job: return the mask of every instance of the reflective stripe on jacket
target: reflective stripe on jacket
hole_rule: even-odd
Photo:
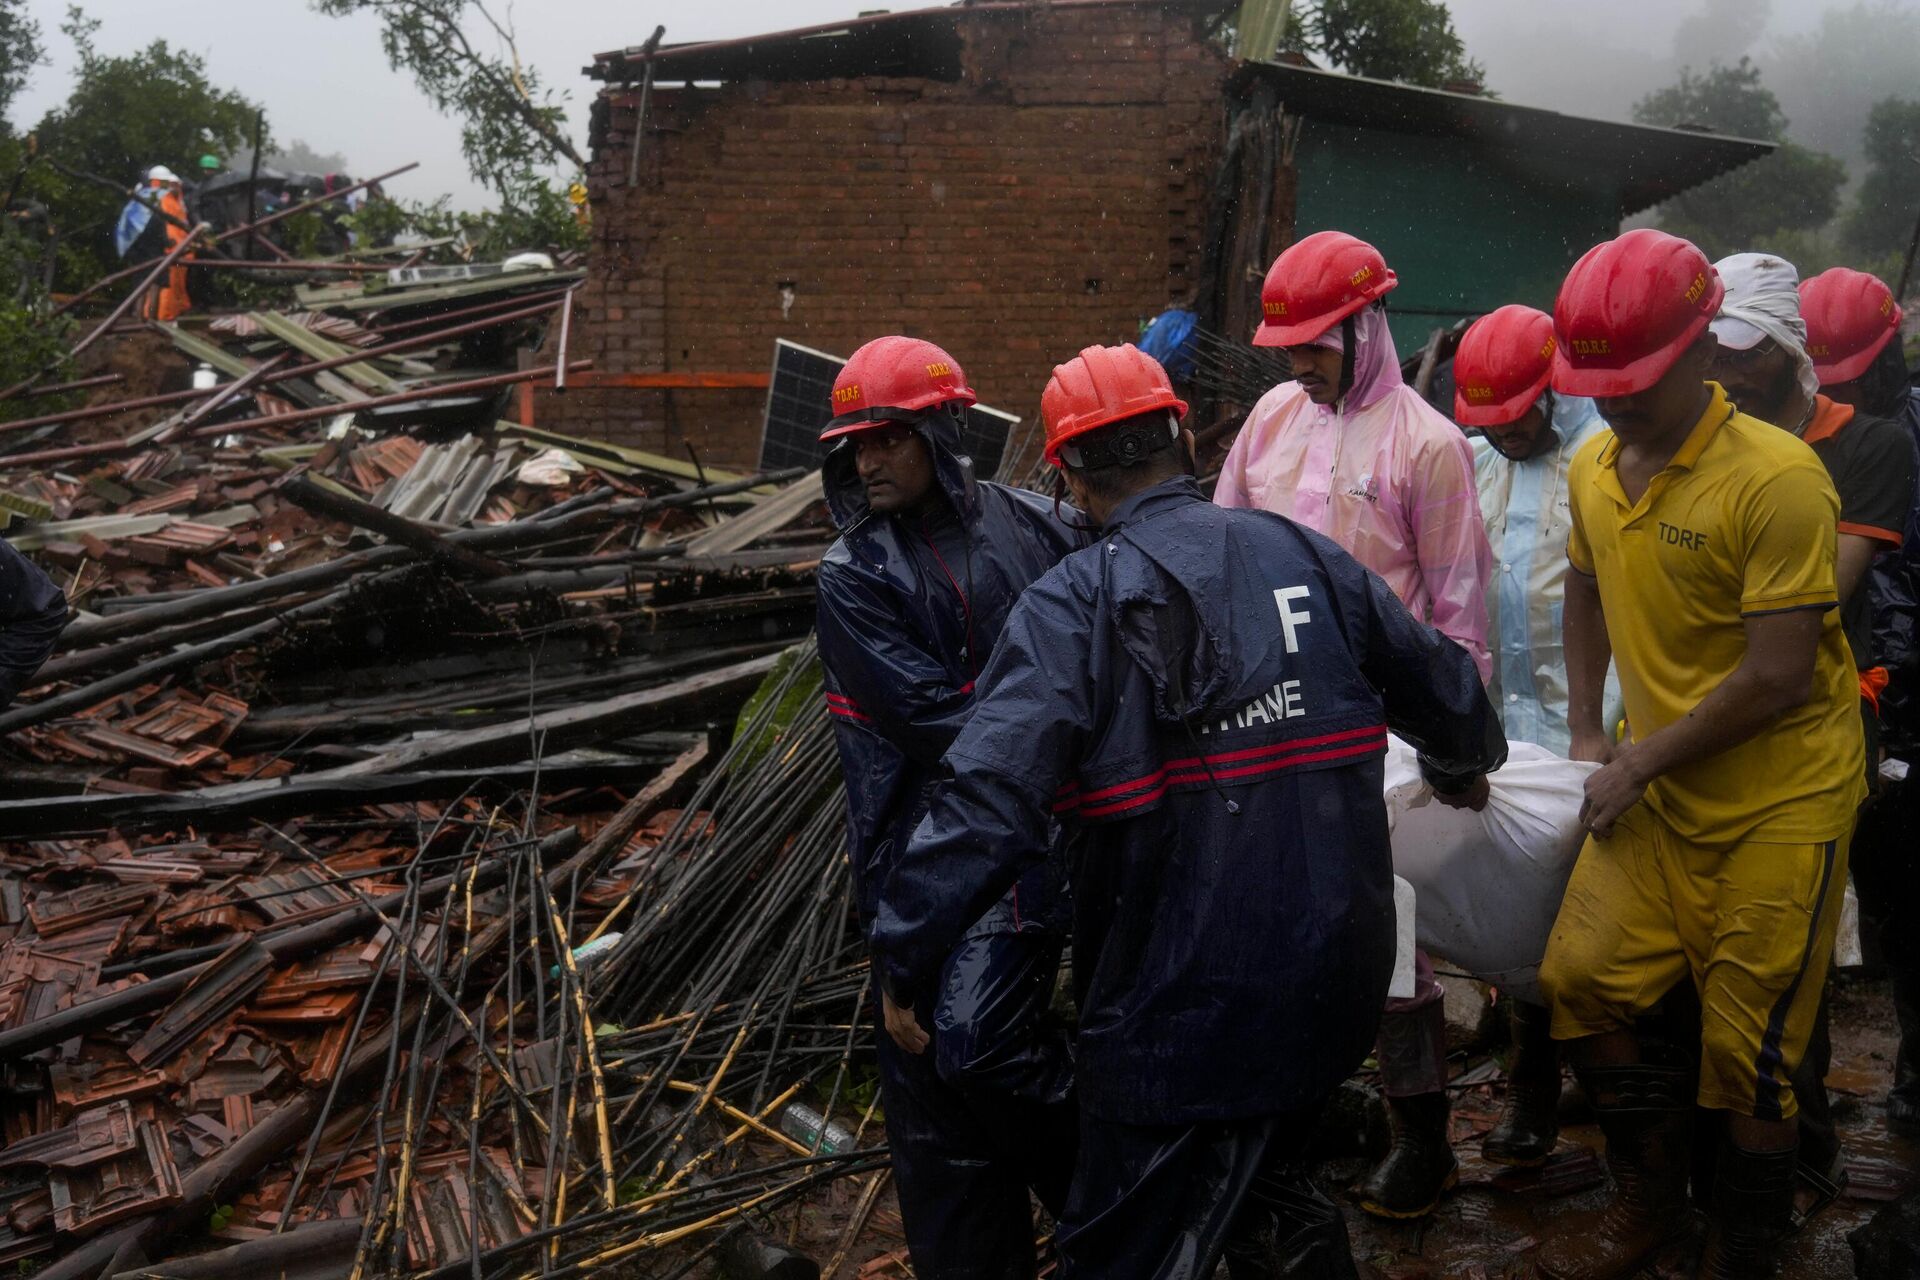
[[[1098,543],[1069,557],[1022,596],[980,684],[981,701],[944,761],[949,776],[891,878],[871,934],[884,983],[907,1000],[928,981],[968,922],[1047,852],[1054,814],[1070,825],[1080,1089],[1090,1113],[1135,1124],[1173,1124],[1270,1114],[1310,1105],[1358,1066],[1373,1040],[1393,960],[1392,880],[1381,763],[1389,728],[1421,749],[1430,777],[1451,786],[1498,766],[1505,754],[1498,722],[1467,651],[1412,617],[1383,582],[1327,539],[1281,517],[1212,506],[1192,481],[1178,478],[1123,502]]]

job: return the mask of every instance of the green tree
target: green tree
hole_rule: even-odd
[[[1290,42],[1304,52],[1317,52],[1348,73],[1438,88],[1452,82],[1483,82],[1484,66],[1468,57],[1446,5],[1438,0],[1319,0],[1301,11]]]
[[[31,167],[26,189],[45,203],[62,238],[60,284],[77,289],[116,264],[110,235],[130,190],[150,166],[161,164],[186,175],[202,153],[229,154],[250,139],[259,107],[236,92],[216,87],[206,77],[204,59],[160,40],[135,53],[112,57],[100,52],[93,41],[100,25],[74,6],[61,28],[76,45],[76,82],[69,100],[45,116],[35,131],[42,162]]]
[[[537,71],[521,60],[512,27],[494,16],[482,0],[312,0],[314,9],[336,17],[369,12],[381,21],[383,48],[393,69],[407,71],[436,108],[462,121],[462,152],[475,179],[494,191],[508,210],[525,209],[553,186],[542,169],[562,161],[584,172],[587,163],[567,137],[564,105],[543,88]],[[484,27],[491,36],[479,42],[469,35],[469,25]]]
[[[521,204],[477,213],[452,211],[447,196],[427,203],[388,199],[371,201],[343,222],[367,242],[386,243],[405,236],[427,241],[450,241],[428,251],[429,262],[496,261],[523,250],[556,253],[585,250],[588,239],[587,230],[575,219],[566,195],[550,185],[529,187]]]
[[[44,56],[40,26],[27,10],[27,0],[0,0],[0,132],[10,132],[12,103],[26,83],[32,69]]]
[[[1868,168],[1845,224],[1845,237],[1849,245],[1865,255],[1903,255],[1909,243],[1916,217],[1920,217],[1920,100],[1888,98],[1874,104],[1862,136]]]
[[[43,56],[40,26],[28,12],[25,0],[0,0],[0,182],[5,184],[7,209],[0,223],[0,386],[9,386],[46,368],[62,368],[68,326],[47,319],[45,270],[49,253],[44,208],[19,197],[29,150],[24,141],[15,138],[11,110],[16,97]],[[43,398],[0,404],[0,418],[9,419],[66,407],[64,400]]]
[[[1760,70],[1744,57],[1735,66],[1715,65],[1702,74],[1684,67],[1676,84],[1642,98],[1633,108],[1634,119],[1642,124],[1698,128],[1777,143],[1774,153],[1692,189],[1659,207],[1662,228],[1692,240],[1711,256],[1774,248],[1772,240],[1786,233],[1805,233],[1826,225],[1838,212],[1847,169],[1841,160],[1785,140],[1788,121],[1774,94],[1762,84]]]

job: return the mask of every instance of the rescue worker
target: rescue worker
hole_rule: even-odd
[[[1552,317],[1533,308],[1509,304],[1474,322],[1462,337],[1454,358],[1455,422],[1483,433],[1472,442],[1479,506],[1497,565],[1486,590],[1494,668],[1487,689],[1501,715],[1508,740],[1532,742],[1564,756],[1569,749],[1565,664],[1560,627],[1567,565],[1564,551],[1568,524],[1567,471],[1578,449],[1605,427],[1590,398],[1555,395],[1549,388],[1554,344]],[[1562,1071],[1546,1007],[1529,1001],[1506,998],[1511,1041],[1507,1091],[1499,1121],[1483,1140],[1482,1155],[1492,1163],[1530,1168],[1544,1163],[1555,1146]]]
[[[1580,446],[1606,428],[1591,398],[1555,395],[1549,387],[1554,341],[1551,316],[1532,308],[1510,304],[1474,322],[1463,336],[1454,359],[1455,421],[1482,433],[1472,444],[1477,497],[1495,564],[1486,595],[1493,654],[1488,690],[1502,714],[1508,739],[1535,743],[1564,756],[1572,743],[1567,724],[1566,671],[1559,624],[1566,572],[1564,549],[1568,518],[1567,471]]]
[[[1902,780],[1884,782],[1862,810],[1851,858],[1862,913],[1876,934],[1890,978],[1901,1038],[1885,1109],[1890,1126],[1912,1133],[1920,1130],[1920,956],[1910,930],[1894,925],[1920,893],[1920,870],[1913,853],[1913,832],[1920,821],[1920,784],[1910,774]],[[1903,313],[1885,283],[1870,274],[1836,267],[1799,285],[1810,353],[1822,393],[1841,405],[1902,423],[1911,452],[1920,446],[1920,393],[1910,385],[1899,338]],[[1920,649],[1916,649],[1916,602],[1920,592],[1920,500],[1907,510],[1897,552],[1881,552],[1870,569],[1868,586],[1876,598],[1873,661],[1881,676],[1863,673],[1863,689],[1873,693],[1883,748],[1897,758],[1920,759],[1920,726],[1913,715],[1920,698]]]
[[[1429,622],[1469,652],[1484,680],[1490,677],[1486,593],[1492,559],[1476,498],[1472,457],[1463,433],[1403,382],[1383,299],[1398,281],[1376,248],[1346,233],[1325,230],[1298,241],[1275,259],[1263,286],[1263,320],[1253,344],[1284,348],[1297,378],[1276,388],[1255,405],[1225,461],[1214,499],[1225,507],[1256,507],[1292,518],[1328,537],[1381,577],[1418,620]],[[1424,952],[1417,954],[1416,994],[1389,1002],[1377,1045],[1381,1087],[1388,1100],[1393,1147],[1358,1188],[1360,1207],[1379,1217],[1424,1217],[1457,1179],[1457,1164],[1448,1141],[1444,993]]]
[[[1055,517],[1052,504],[1032,493],[977,480],[960,447],[960,428],[975,397],[957,360],[933,343],[892,335],[866,344],[844,365],[831,393],[835,416],[821,438],[837,442],[822,468],[828,504],[841,535],[818,569],[818,631],[828,705],[847,782],[850,854],[860,919],[872,923],[883,880],[924,812],[940,758],[973,711],[975,683],[1020,592],[1085,539]],[[920,1017],[881,999],[885,1026],[914,1032],[879,1036],[880,1087],[903,1219],[916,1274],[934,1280],[993,1280],[1033,1276],[1036,1264],[1029,1186],[1056,1213],[1063,1207],[1074,1147],[1071,1065],[1063,1033],[1048,1034],[1045,1023],[1068,919],[1059,866],[1044,863],[996,902],[982,903],[943,955],[940,974],[917,994]]]
[[[6,708],[42,665],[51,652],[68,618],[68,604],[63,594],[46,573],[5,542],[0,539],[0,711]]]
[[[969,920],[1047,856],[1056,814],[1073,830],[1074,971],[1079,1007],[1080,1158],[1058,1235],[1063,1277],[1209,1277],[1223,1253],[1236,1280],[1354,1275],[1340,1210],[1307,1180],[1306,1147],[1318,1111],[1367,1053],[1393,964],[1394,912],[1382,763],[1389,728],[1417,747],[1427,778],[1449,804],[1479,807],[1505,747],[1470,657],[1406,611],[1386,585],[1325,537],[1279,516],[1211,505],[1192,477],[1192,439],[1164,370],[1135,347],[1092,347],[1056,369],[1042,400],[1047,456],[1102,536],[1035,582],[1016,606],[981,683],[981,701],[944,760],[945,782],[891,877],[871,936],[882,981],[902,1006],[918,1002]]]
[[[1874,275],[1845,268],[1833,268],[1800,284],[1799,289],[1809,345],[1822,392],[1839,402],[1900,423],[1920,437],[1920,388],[1912,385],[1900,341],[1903,312],[1888,287]]]
[[[1868,567],[1878,553],[1899,548],[1914,492],[1912,447],[1902,427],[1821,395],[1801,312],[1797,270],[1780,256],[1741,252],[1715,263],[1726,292],[1711,327],[1719,348],[1711,372],[1742,412],[1794,433],[1811,446],[1824,465],[1841,503],[1835,575],[1844,633],[1859,675],[1867,786],[1871,792],[1879,761],[1877,691],[1885,676],[1874,654]],[[1845,1179],[1845,1160],[1833,1122],[1825,1081],[1831,1058],[1827,1001],[1823,996],[1819,1017],[1794,1086],[1800,1108],[1800,1156],[1805,1212],[1817,1211],[1838,1197]]]
[[[191,233],[181,180],[166,166],[154,166],[147,173],[145,193],[162,216],[165,244],[162,256],[178,247]],[[183,255],[166,273],[165,277],[142,303],[142,314],[149,319],[170,322],[190,309],[187,256]]]
[[[1790,431],[1812,447],[1826,469],[1841,502],[1836,572],[1843,627],[1866,693],[1878,682],[1867,674],[1873,665],[1872,608],[1866,584],[1868,567],[1876,554],[1900,549],[1914,500],[1914,472],[1911,442],[1901,425],[1820,393],[1817,370],[1809,354],[1795,267],[1775,255],[1743,252],[1715,264],[1727,294],[1711,327],[1719,347],[1712,373],[1741,411]],[[1877,757],[1877,723],[1870,695],[1863,702],[1870,759]]]
[[[1772,1239],[1789,1224],[1796,1162],[1796,1097],[1790,1081],[1806,1050],[1833,947],[1854,813],[1865,791],[1857,686],[1838,615],[1834,570],[1839,501],[1815,453],[1791,434],[1739,412],[1708,375],[1718,346],[1708,328],[1724,292],[1713,265],[1688,241],[1643,228],[1593,248],[1572,268],[1556,303],[1555,391],[1594,397],[1611,430],[1589,441],[1572,464],[1565,621],[1572,757],[1602,763],[1586,782],[1581,819],[1591,833],[1577,860],[1539,975],[1554,1025],[1598,1114],[1615,1190],[1595,1221],[1554,1238],[1540,1252],[1541,1270],[1559,1280],[1625,1276],[1688,1229],[1688,1132],[1694,1105],[1723,1113],[1706,1249],[1697,1274],[1729,1280],[1768,1274]],[[1698,989],[1703,1012],[1698,1086],[1688,1098],[1686,1068],[1660,1059],[1635,1036],[1633,1020],[1686,980]],[[1610,656],[1619,674],[1631,737],[1616,747],[1602,722],[1602,687]]]

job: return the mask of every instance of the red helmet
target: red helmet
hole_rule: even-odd
[[[865,429],[920,419],[929,408],[954,400],[970,406],[978,401],[957,361],[943,349],[927,341],[901,336],[886,336],[861,346],[841,369],[831,394],[835,415],[820,436],[822,442]]]
[[[1268,272],[1262,290],[1263,321],[1252,340],[1253,346],[1282,347],[1307,343],[1395,288],[1398,280],[1377,249],[1352,235],[1336,231],[1321,231],[1300,240],[1281,253]]]
[[[1591,248],[1572,268],[1555,302],[1554,325],[1558,344],[1553,361],[1552,388],[1567,395],[1610,397],[1634,394],[1656,383],[1708,326],[1720,307],[1725,290],[1711,261],[1690,241],[1643,227]]]
[[[1850,382],[1864,374],[1899,331],[1903,314],[1887,285],[1874,275],[1837,266],[1799,284],[1802,315],[1807,327],[1807,348],[1821,386]]]
[[[1089,346],[1073,359],[1056,367],[1044,392],[1041,407],[1045,431],[1045,459],[1058,467],[1061,447],[1074,438],[1121,420],[1158,409],[1167,409],[1183,419],[1189,406],[1175,395],[1165,369],[1157,361],[1129,343],[1113,347]]]
[[[1505,425],[1522,417],[1548,387],[1556,344],[1552,318],[1539,310],[1519,305],[1506,305],[1474,322],[1461,338],[1454,359],[1455,419],[1461,426],[1486,427]]]

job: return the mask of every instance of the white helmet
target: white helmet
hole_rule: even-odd
[[[155,165],[148,171],[146,177],[148,181],[179,184],[181,180],[170,169],[163,165]]]

